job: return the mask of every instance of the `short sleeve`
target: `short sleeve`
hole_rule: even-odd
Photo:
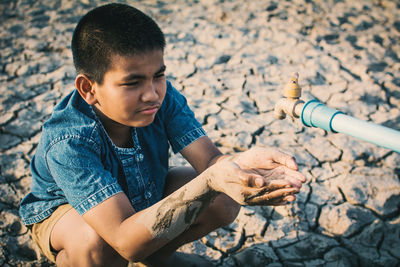
[[[171,146],[174,153],[180,152],[184,148],[199,138],[206,135],[200,123],[197,121],[193,112],[188,106],[186,98],[180,93],[167,81],[167,89],[165,98],[163,104],[162,110],[164,114],[164,123]]]
[[[47,166],[57,185],[63,192],[67,200],[71,205],[81,215],[110,197],[123,191],[118,183],[117,178],[113,177],[111,173],[105,169],[101,161],[100,148],[96,143],[88,138],[77,136],[70,136],[54,142],[46,154],[46,158]]]

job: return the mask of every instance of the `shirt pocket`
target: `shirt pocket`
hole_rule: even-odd
[[[141,192],[131,198],[131,203],[135,210],[137,212],[146,208],[154,204],[160,200],[157,198],[155,182],[149,181]]]

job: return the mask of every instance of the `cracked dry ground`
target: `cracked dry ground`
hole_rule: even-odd
[[[295,203],[284,207],[244,207],[234,223],[182,248],[211,259],[220,266],[398,266],[400,262],[400,154],[346,136],[303,127],[299,123],[288,120],[279,121],[273,118],[273,106],[279,98],[291,72],[299,71],[304,100],[316,98],[330,106],[361,119],[372,121],[400,130],[400,7],[397,1],[374,0],[314,1],[299,0],[287,1],[180,1],[127,1],[154,17],[165,33],[168,44],[165,55],[169,78],[177,88],[183,92],[209,135],[224,152],[242,151],[254,145],[274,146],[294,154],[308,180]],[[55,103],[72,90],[74,73],[70,50],[70,41],[73,29],[79,18],[89,9],[106,1],[47,1],[12,0],[0,2],[0,222],[0,266],[46,266],[51,264],[40,257],[25,228],[19,221],[17,211],[20,199],[27,193],[30,183],[29,161],[39,140],[41,125],[48,118]],[[179,156],[172,156],[171,164],[185,164]]]

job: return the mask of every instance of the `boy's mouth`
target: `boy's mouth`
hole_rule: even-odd
[[[147,115],[149,115],[153,114],[157,112],[159,108],[159,105],[151,105],[153,106],[148,106],[144,108],[139,110],[139,113]]]

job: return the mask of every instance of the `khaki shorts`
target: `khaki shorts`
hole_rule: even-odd
[[[54,263],[56,262],[56,257],[57,253],[51,248],[50,241],[50,236],[53,229],[56,223],[60,220],[62,216],[73,207],[69,204],[65,204],[60,206],[54,211],[52,215],[43,221],[38,223],[34,224],[31,229],[31,234],[34,241],[39,247],[43,255],[45,255],[48,259]]]

